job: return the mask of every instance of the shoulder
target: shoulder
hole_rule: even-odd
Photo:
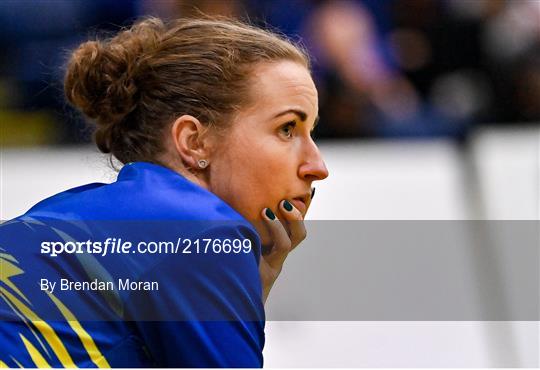
[[[110,220],[224,220],[246,221],[240,214],[221,199],[211,192],[188,180],[179,174],[165,167],[145,162],[137,162],[123,166],[116,181],[111,184],[89,184],[59,193],[38,203],[27,212],[27,216],[79,220],[91,219]]]

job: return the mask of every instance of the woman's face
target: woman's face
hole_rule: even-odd
[[[252,89],[252,105],[238,113],[224,137],[219,143],[210,160],[209,189],[229,204],[250,221],[261,220],[261,211],[265,208],[270,208],[279,216],[278,207],[281,200],[288,199],[305,216],[311,200],[311,189],[313,181],[322,180],[328,176],[328,172],[318,149],[311,136],[318,117],[318,100],[317,91],[308,70],[300,64],[289,61],[260,64],[254,70]]]

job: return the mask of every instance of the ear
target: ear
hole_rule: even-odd
[[[201,159],[208,159],[209,151],[209,144],[207,143],[206,136],[207,128],[201,124],[199,120],[192,116],[188,115],[184,115],[176,119],[171,128],[172,139],[174,143],[177,154],[187,168],[198,168],[197,161]]]

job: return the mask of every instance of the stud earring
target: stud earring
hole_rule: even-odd
[[[208,165],[208,161],[204,159],[201,159],[197,161],[199,168],[203,169],[207,167]]]

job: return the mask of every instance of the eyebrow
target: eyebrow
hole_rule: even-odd
[[[295,114],[299,117],[302,122],[305,122],[307,118],[307,114],[304,112],[300,110],[294,109],[288,109],[288,110],[281,112],[274,116],[274,118],[277,118],[284,115],[291,113]],[[314,124],[312,129],[314,129],[317,125],[319,121],[320,117],[321,116],[317,116],[315,119]]]

